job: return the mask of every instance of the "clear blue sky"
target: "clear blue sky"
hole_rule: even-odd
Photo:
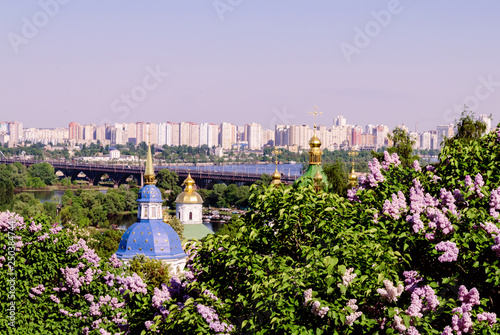
[[[55,0],[0,1],[0,120],[19,120],[29,127],[67,127],[69,122],[90,123],[151,121],[231,122],[240,125],[256,121],[268,129],[276,123],[313,124],[307,113],[316,105],[324,114],[318,122],[330,126],[335,115],[343,115],[350,124],[386,124],[392,127],[403,122],[413,130],[417,122],[419,132],[452,122],[459,115],[454,105],[471,104],[476,114],[492,114],[496,125],[500,103],[500,2],[491,0],[477,2],[442,0],[361,1],[249,0],[149,0],[63,1],[54,9]],[[42,3],[53,3],[51,16],[43,13]],[[148,73],[157,69],[162,73],[157,82]],[[389,13],[390,17],[382,15],[378,24],[372,12]],[[132,93],[136,96],[127,104],[123,97]],[[29,30],[32,24],[38,31]]]

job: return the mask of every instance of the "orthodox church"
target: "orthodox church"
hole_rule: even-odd
[[[178,195],[175,201],[176,203],[176,216],[184,226],[184,237],[189,240],[195,239],[199,240],[209,234],[213,234],[213,231],[204,225],[203,222],[202,212],[203,200],[199,193],[195,191],[195,182],[192,178],[190,172],[183,183],[185,187],[184,191]]]
[[[182,271],[186,262],[187,256],[182,247],[181,241],[178,235],[172,227],[163,221],[162,208],[162,199],[161,192],[155,185],[156,183],[150,146],[148,149],[146,168],[144,176],[145,184],[139,191],[138,204],[138,213],[137,222],[128,228],[121,238],[116,256],[123,261],[127,262],[138,254],[143,254],[147,257],[153,259],[159,259],[171,265],[171,268],[174,273],[178,273]]]
[[[320,148],[322,143],[316,134],[316,126],[315,124],[313,136],[309,142],[310,147],[309,154],[309,165],[307,169],[301,177],[294,182],[294,184],[299,185],[304,185],[311,182],[309,181],[312,179],[316,191],[322,190],[320,189],[326,190],[328,186],[328,182],[327,177],[322,168],[321,161],[321,157],[322,153]]]

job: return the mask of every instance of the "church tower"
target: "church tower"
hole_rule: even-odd
[[[116,254],[119,259],[126,261],[130,260],[138,254],[143,254],[147,257],[153,259],[159,259],[170,264],[174,272],[177,273],[183,270],[187,257],[183,249],[179,236],[172,227],[163,221],[161,191],[154,185],[156,183],[150,146],[148,150],[145,173],[144,175],[145,185],[139,190],[138,205],[138,211],[137,222],[128,228],[122,237]]]

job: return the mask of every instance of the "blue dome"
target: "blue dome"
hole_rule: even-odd
[[[161,195],[161,191],[154,185],[146,185],[140,189],[138,198],[137,202],[142,203],[140,202],[159,203],[163,202]]]
[[[138,254],[143,254],[149,258],[158,259],[175,259],[182,258],[187,256],[182,248],[182,245],[178,235],[171,226],[159,219],[153,220],[143,220],[135,223],[129,227],[122,237],[116,254],[119,259],[131,259]]]

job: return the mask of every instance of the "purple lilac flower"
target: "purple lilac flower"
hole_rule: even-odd
[[[72,292],[75,293],[80,293],[80,288],[83,284],[79,277],[79,269],[77,268],[71,268],[67,267],[64,269],[60,269],[65,278],[68,288],[71,288]]]
[[[135,273],[134,272],[132,276],[122,277],[116,276],[116,280],[119,284],[124,286],[120,288],[120,293],[124,294],[123,293],[128,290],[132,293],[139,293],[146,294],[147,292],[147,285],[143,282],[142,278]]]
[[[463,284],[459,288],[459,299],[462,303],[463,304],[480,305],[480,298],[478,290],[476,288],[472,288],[469,292]]]
[[[49,230],[51,234],[57,234],[64,228],[61,226],[56,226],[49,229]]]
[[[486,321],[487,321],[489,326],[493,326],[497,321],[496,313],[482,312],[484,313],[477,314],[477,319],[479,322]]]
[[[444,330],[441,334],[442,335],[453,335],[453,330],[450,326],[446,326]]]
[[[418,283],[422,281],[423,280],[417,271],[404,271],[403,274],[404,275],[406,279],[404,280],[406,287],[405,285],[405,290],[412,292],[414,291]]]
[[[36,294],[39,295],[43,294],[43,293],[45,290],[45,288],[43,284],[39,284],[38,286],[31,288],[31,291]]]
[[[405,332],[407,329],[404,323],[404,320],[399,315],[398,311],[396,310],[397,313],[394,316],[394,321],[392,325],[394,329],[395,329],[401,333]]]
[[[407,335],[420,335],[420,334],[417,329],[413,326],[410,326],[408,329]]]
[[[358,188],[350,188],[352,189],[348,189],[347,194],[347,198],[352,202],[361,202],[359,198],[356,194],[358,190]]]
[[[414,164],[412,165],[415,171],[417,172],[421,172],[422,170],[418,160],[416,160],[412,163]]]
[[[435,246],[436,251],[444,251],[444,254],[437,259],[441,262],[449,262],[456,261],[458,256],[459,249],[457,248],[455,243],[450,241],[442,241]]]
[[[121,261],[120,261],[116,255],[117,254],[113,254],[110,258],[109,260],[112,267],[114,268],[118,268],[122,266],[123,265]]]
[[[499,217],[500,203],[500,187],[496,189],[491,191],[489,206],[490,204],[490,215],[496,219]]]
[[[383,211],[384,215],[386,213],[391,217],[396,220],[400,218],[400,215],[406,211],[407,204],[406,201],[404,194],[400,191],[398,191],[398,195],[394,194],[391,195],[392,199],[392,202],[386,199],[383,205]]]
[[[346,307],[349,307],[352,311],[353,312],[346,316],[346,324],[350,326],[352,326],[356,319],[360,317],[363,313],[360,311],[356,311],[358,310],[358,306],[356,304],[357,300],[355,299],[350,299],[346,305]],[[345,309],[346,308],[342,309],[345,310]]]
[[[114,281],[113,280],[115,279],[115,275],[110,273],[111,272],[107,271],[107,275],[103,276],[104,281],[105,279],[105,284],[106,284],[111,287],[112,286],[114,285]]]
[[[208,290],[206,290],[202,293],[206,295],[210,298],[215,301],[218,301],[218,297],[211,292],[211,291],[207,289]]]
[[[100,304],[98,303],[92,302],[89,308],[89,312],[91,316],[100,316],[102,314],[99,309],[100,309]]]
[[[369,185],[371,187],[376,187],[379,182],[381,182],[385,181],[385,177],[383,176],[381,172],[382,166],[379,161],[375,158],[373,158],[373,160],[369,162],[368,163],[369,168],[371,173],[367,175],[366,180],[363,180],[363,186]]]
[[[344,285],[345,287],[349,286],[357,275],[358,274],[354,273],[353,274],[354,268],[351,268],[347,269],[342,277],[342,283],[340,283],[336,286],[340,287],[340,285]]]
[[[26,227],[26,225],[23,218],[17,214],[13,212],[11,212],[7,210],[6,212],[1,212],[0,215],[0,231],[6,232],[9,231],[20,230],[24,230]],[[11,225],[10,223],[12,220],[13,224]]]
[[[42,230],[42,225],[40,222],[38,225],[33,221],[32,221],[28,229],[31,233],[37,232]]]
[[[395,167],[401,164],[401,162],[397,153],[393,153],[391,156],[387,151],[384,151],[384,161],[382,162],[382,166],[385,171],[389,170],[390,164],[394,164]]]
[[[329,309],[329,307],[324,307],[320,308],[320,302],[318,301],[314,301],[311,308],[311,313],[315,315],[319,316],[322,318],[325,316]]]
[[[463,313],[460,317],[457,313],[452,316],[452,328],[459,334],[472,332],[473,323],[471,318],[471,314],[469,312],[465,312],[467,313]]]
[[[156,308],[160,308],[163,304],[165,301],[169,301],[171,299],[169,290],[168,289],[167,285],[163,284],[162,283],[162,288],[161,290],[157,288],[154,289],[154,293],[152,299],[152,306]]]
[[[60,300],[54,295],[50,295],[50,299],[57,304],[61,303],[60,302]]]
[[[205,320],[209,325],[210,329],[211,329],[216,332],[227,332],[231,331],[235,328],[234,327],[225,323],[221,323],[217,314],[213,308],[201,304],[197,304],[197,311]]]
[[[310,300],[311,302],[312,298],[312,290],[310,287],[308,290],[304,291],[303,297],[304,295],[304,301],[303,306],[307,306]]]
[[[385,289],[380,288],[376,290],[384,299],[390,302],[396,302],[403,291],[404,289],[403,285],[399,284],[396,288],[392,282],[387,279],[383,281],[385,288]]]

